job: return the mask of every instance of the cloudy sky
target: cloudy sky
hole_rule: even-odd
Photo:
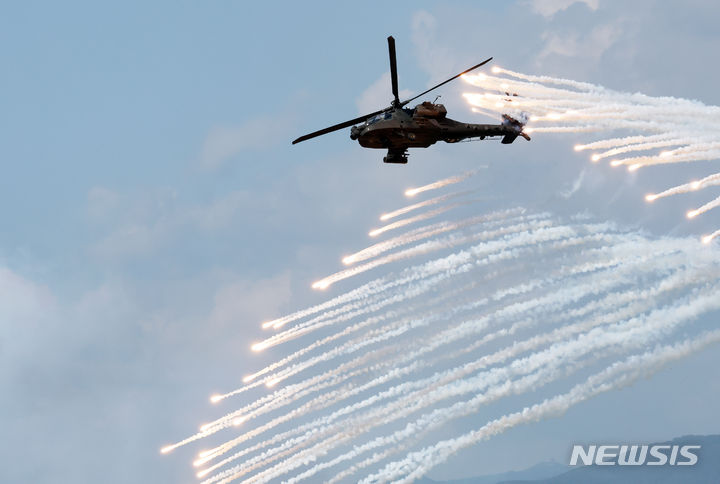
[[[191,449],[160,457],[157,449],[194,431],[201,422],[217,415],[208,402],[210,393],[236,388],[241,376],[278,356],[251,354],[249,345],[261,337],[259,322],[323,300],[328,295],[310,290],[311,281],[338,269],[341,255],[367,245],[367,232],[382,211],[403,205],[403,189],[486,165],[481,186],[498,206],[509,204],[566,214],[586,212],[656,235],[699,235],[720,226],[716,213],[692,222],[682,215],[704,199],[691,196],[656,207],[644,203],[643,194],[713,172],[710,163],[652,169],[631,175],[594,164],[572,150],[573,144],[593,139],[587,135],[536,135],[532,142],[444,144],[411,153],[408,166],[383,166],[381,151],[363,150],[343,131],[292,147],[290,141],[300,135],[382,107],[390,101],[386,36],[396,38],[400,89],[414,93],[489,57],[498,65],[524,72],[577,79],[624,91],[695,99],[710,105],[720,105],[713,54],[720,48],[720,8],[703,1],[540,0],[508,2],[368,2],[364,3],[308,2],[24,2],[4,7],[0,20],[1,103],[0,144],[3,172],[0,178],[0,412],[4,438],[0,442],[0,482],[192,482]],[[465,451],[432,477],[449,478],[521,468],[546,459],[564,459],[569,445],[580,439],[663,439],[691,433],[718,433],[716,413],[720,384],[706,372],[720,363],[712,348],[674,365],[653,378],[573,409],[559,422],[537,424],[500,437],[495,446]],[[487,123],[460,96],[470,88],[459,81],[438,92],[453,118]],[[562,195],[575,185],[571,200]]]

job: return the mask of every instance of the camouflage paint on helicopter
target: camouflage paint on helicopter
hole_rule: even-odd
[[[511,144],[519,135],[530,141],[530,136],[523,132],[524,123],[507,115],[503,115],[503,122],[499,124],[478,124],[464,123],[447,118],[447,111],[444,105],[425,101],[411,109],[403,107],[410,102],[447,83],[489,62],[491,58],[466,70],[410,99],[400,102],[398,95],[397,72],[394,39],[390,36],[388,42],[390,59],[392,90],[394,98],[390,107],[302,136],[293,141],[293,144],[351,126],[350,138],[358,141],[361,146],[368,148],[387,149],[388,153],[382,160],[387,163],[407,163],[407,148],[425,148],[439,141],[451,143],[473,138],[485,139],[487,137],[502,136],[502,144]]]

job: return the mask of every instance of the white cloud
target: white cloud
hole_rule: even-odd
[[[90,474],[99,475],[114,467],[116,459],[99,458],[96,467],[67,465],[78,452],[87,453],[99,444],[138,462],[127,442],[139,435],[149,443],[144,447],[159,446],[167,437],[166,419],[175,420],[174,398],[202,401],[201,409],[207,410],[202,393],[210,381],[232,382],[238,364],[249,352],[246,347],[253,329],[258,331],[259,318],[278,316],[290,297],[290,276],[285,274],[256,282],[219,272],[161,284],[112,280],[84,288],[77,296],[68,296],[66,289],[51,289],[28,275],[0,266],[0,383],[4,394],[12,397],[3,400],[0,410],[7,417],[3,423],[4,434],[13,437],[0,445],[4,456],[14,462],[29,462],[27,448],[42,457],[42,465],[33,471],[33,482],[77,482]],[[2,474],[7,482],[21,482],[20,471],[10,470]],[[234,362],[230,370],[219,367],[217,361]],[[204,383],[195,381],[195,375],[203,375]]]
[[[423,69],[430,74],[432,79],[435,80],[448,77],[448,73],[452,73],[456,68],[455,61],[456,57],[452,51],[436,40],[437,22],[434,16],[425,11],[419,11],[413,15],[412,24],[412,40],[417,52],[420,63]]]
[[[148,254],[170,242],[173,237],[184,230],[217,231],[231,226],[238,214],[249,212],[248,208],[257,203],[248,192],[240,190],[234,191],[205,203],[186,206],[174,191],[161,189],[149,194],[121,194],[102,187],[93,187],[88,196],[88,211],[96,222],[110,229],[91,250],[97,255],[110,258]]]
[[[17,320],[21,320],[42,312],[45,307],[53,305],[55,301],[50,292],[46,287],[37,284],[25,278],[13,271],[5,267],[0,267],[0,321],[4,322],[3,327]]]
[[[583,3],[590,9],[594,11],[598,9],[599,4],[599,0],[531,0],[531,6],[535,12],[545,17],[553,17],[557,12],[565,10],[575,3]]]
[[[199,205],[188,209],[185,213],[188,222],[197,227],[206,230],[215,230],[227,227],[231,224],[235,216],[243,209],[249,207],[252,203],[252,195],[246,191],[237,190],[232,192],[205,205]]]
[[[214,303],[208,322],[219,327],[234,325],[256,327],[264,320],[275,318],[282,314],[282,309],[291,299],[290,277],[287,272],[274,277],[257,281],[237,280],[227,284],[216,291],[213,299]]]
[[[541,35],[545,43],[544,47],[538,55],[538,62],[552,55],[557,55],[567,57],[581,57],[587,59],[597,59],[618,40],[621,31],[618,25],[607,24],[596,27],[588,33],[584,35],[578,32],[573,32],[565,34],[561,34],[553,32],[546,32]]]
[[[120,208],[120,198],[117,192],[105,187],[97,186],[90,189],[88,193],[88,214],[95,219],[100,219],[116,211]]]
[[[290,124],[287,115],[279,115],[277,116],[262,116],[247,121],[239,125],[229,126],[217,126],[212,128],[206,136],[200,156],[200,164],[203,169],[216,169],[244,151],[261,149],[277,143],[281,140],[286,143]]]
[[[393,99],[390,71],[388,71],[366,89],[355,102],[357,106],[360,114],[364,114],[375,111],[390,106]],[[399,89],[399,96],[401,100],[410,97],[411,91],[404,89]]]
[[[94,252],[98,255],[105,257],[113,257],[142,254],[150,252],[159,246],[166,234],[167,225],[160,223],[149,225],[133,224],[123,226],[114,231],[94,246]]]
[[[5,267],[0,267],[0,359],[5,360],[24,352],[29,352],[28,348],[45,325],[46,314],[53,311],[57,304],[56,298],[47,287],[32,281]]]

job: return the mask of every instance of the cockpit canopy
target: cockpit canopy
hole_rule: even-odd
[[[388,111],[381,113],[366,120],[366,125],[370,125],[382,120],[387,120],[392,118],[392,112]]]

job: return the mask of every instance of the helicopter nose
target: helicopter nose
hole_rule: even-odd
[[[353,126],[350,131],[350,138],[353,140],[357,140],[362,130],[363,129],[356,126]]]

